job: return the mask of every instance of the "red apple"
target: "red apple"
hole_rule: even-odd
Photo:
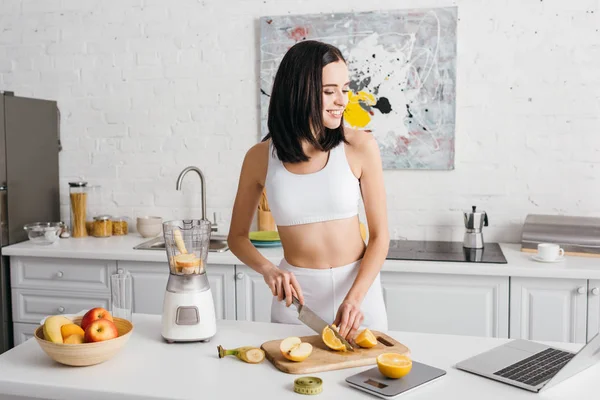
[[[88,327],[85,332],[84,341],[87,343],[94,342],[98,342],[108,340],[118,337],[118,331],[114,323],[106,319],[99,319],[92,322]]]
[[[106,319],[112,322],[113,320],[112,316],[109,311],[101,307],[97,307],[88,311],[83,317],[80,326],[85,332],[90,325],[94,321],[101,319]]]

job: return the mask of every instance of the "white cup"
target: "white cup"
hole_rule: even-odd
[[[538,250],[538,256],[541,260],[548,261],[553,261],[560,257],[564,256],[564,251],[558,244],[546,243],[540,243],[537,248]]]

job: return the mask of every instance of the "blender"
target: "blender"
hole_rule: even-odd
[[[206,261],[210,242],[211,224],[208,220],[180,220],[163,222],[163,232],[170,273],[164,298],[162,317],[162,336],[168,343],[179,342],[209,341],[216,334],[216,319],[213,299],[206,271]]]

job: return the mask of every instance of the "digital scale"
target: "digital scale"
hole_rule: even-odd
[[[377,367],[365,371],[347,378],[346,381],[349,385],[355,388],[379,397],[387,399],[393,398],[410,391],[423,385],[434,381],[445,375],[446,371],[424,364],[412,360],[412,368],[409,374],[399,379],[391,379],[383,376]]]

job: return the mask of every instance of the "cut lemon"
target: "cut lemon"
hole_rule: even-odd
[[[340,351],[345,351],[346,347],[341,341],[341,340],[336,337],[332,329],[327,325],[322,332],[322,339],[326,346],[333,350]]]
[[[371,348],[377,345],[377,340],[374,334],[368,329],[365,329],[359,333],[354,340],[357,345],[363,348]]]
[[[406,375],[411,371],[412,367],[412,360],[408,356],[396,353],[382,353],[377,358],[377,363],[379,371],[385,376],[389,378],[395,379],[400,378]]]

